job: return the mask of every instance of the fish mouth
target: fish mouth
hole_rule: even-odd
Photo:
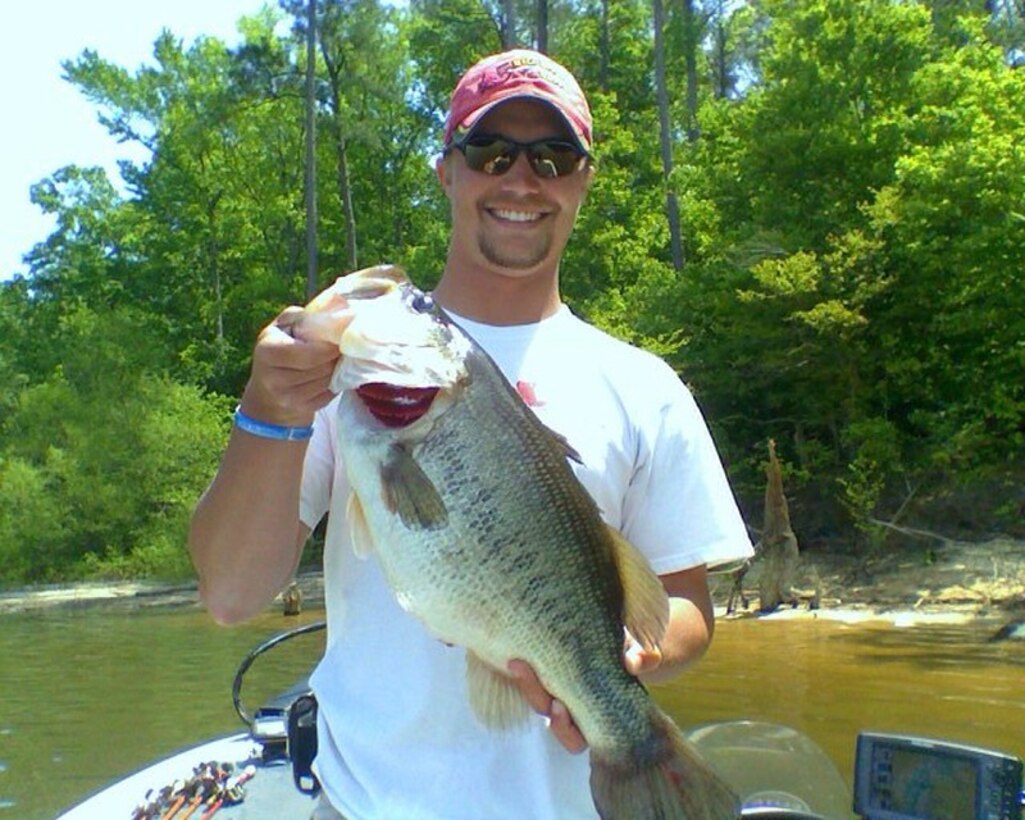
[[[287,329],[295,338],[304,341],[321,341],[339,344],[353,321],[360,303],[369,303],[410,285],[408,278],[403,269],[392,265],[379,265],[341,277],[331,286],[322,291],[313,298]]]
[[[426,387],[410,387],[378,382],[368,382],[357,387],[355,391],[368,411],[382,424],[391,428],[407,427],[427,413],[440,389],[436,386]]]
[[[435,395],[453,387],[463,376],[462,361],[469,343],[453,333],[430,297],[414,287],[402,269],[392,265],[381,265],[338,278],[334,284],[311,300],[291,328],[293,337],[302,341],[320,341],[335,344],[342,354],[331,377],[329,389],[336,393],[353,390],[376,421],[391,427],[400,427],[414,422],[431,409]]]

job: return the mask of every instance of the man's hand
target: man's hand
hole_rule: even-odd
[[[286,309],[259,334],[253,354],[252,370],[242,400],[242,407],[244,412],[262,421],[290,426],[307,425],[311,423],[315,412],[330,401],[333,395],[327,387],[340,355],[338,346],[329,343],[297,340],[290,334],[291,327],[302,313],[302,308],[292,306]]]
[[[564,704],[552,696],[543,686],[531,666],[522,660],[511,660],[507,670],[517,683],[526,700],[535,711],[548,719],[550,729],[558,741],[571,753],[578,754],[587,749],[587,742]],[[662,655],[659,649],[645,649],[626,632],[623,661],[627,671],[636,676],[654,670],[661,663]]]
[[[657,647],[646,649],[631,636],[629,631],[625,630],[624,664],[628,672],[637,677],[652,672],[661,664],[663,657],[661,649]]]
[[[508,665],[508,672],[517,683],[526,700],[535,711],[548,719],[549,728],[556,738],[570,753],[577,754],[583,752],[587,747],[587,742],[577,727],[564,704],[556,699],[543,687],[531,666],[522,660],[511,660]]]

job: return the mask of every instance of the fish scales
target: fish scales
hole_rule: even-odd
[[[330,309],[351,312],[339,322],[323,322],[344,354],[336,379],[344,392],[339,405],[339,446],[355,496],[350,514],[356,551],[375,550],[398,601],[442,640],[468,648],[468,684],[475,713],[491,726],[510,726],[530,714],[504,672],[513,657],[529,662],[546,688],[566,705],[591,748],[591,788],[597,811],[606,820],[734,817],[735,797],[689,746],[622,663],[624,618],[639,633],[663,630],[668,610],[664,591],[643,557],[602,522],[598,509],[566,461],[574,455],[567,444],[542,425],[488,357],[391,267],[383,277],[376,268],[338,280]],[[381,422],[353,388],[378,381],[393,386],[399,408],[403,389],[439,388],[425,414],[402,427]],[[374,384],[374,406],[380,409],[387,391]],[[367,300],[379,300],[373,311],[362,309]],[[391,346],[378,357],[374,348]]]
[[[410,454],[445,499],[449,514],[447,528],[419,530],[415,549],[387,549],[379,555],[393,588],[412,613],[424,618],[442,639],[470,647],[499,669],[516,656],[563,682],[561,687],[541,676],[571,706],[593,699],[596,691],[624,691],[623,701],[580,710],[591,722],[589,738],[597,746],[605,735],[623,735],[630,724],[629,715],[647,708],[646,697],[622,665],[621,593],[608,539],[590,497],[578,491],[563,450],[515,394],[511,394],[490,362],[478,361],[470,366],[470,382],[459,402],[435,420],[430,435],[410,447]],[[353,481],[366,486],[365,493],[383,495],[377,472],[370,467],[353,471]],[[530,465],[534,480],[509,483],[509,475],[518,473],[516,461]],[[343,459],[357,459],[355,449],[378,446],[356,440],[343,448]],[[393,433],[380,430],[363,435],[390,439]],[[540,631],[537,622],[557,624],[557,629]],[[364,410],[355,404],[345,412],[360,417]],[[357,418],[344,418],[343,424],[355,429]],[[374,532],[374,542],[396,536]],[[597,549],[581,549],[579,544],[596,545]]]
[[[470,379],[462,400],[438,419],[430,436],[413,448],[413,457],[449,502],[451,538],[422,540],[424,560],[395,583],[412,598],[418,597],[409,584],[443,591],[459,634],[441,635],[448,641],[468,645],[499,669],[516,656],[560,680],[567,689],[584,676],[588,677],[562,696],[570,707],[603,691],[637,690],[636,680],[622,667],[622,596],[607,536],[592,500],[574,479],[563,450],[501,378],[493,364],[471,356]],[[607,734],[621,734],[630,722],[629,696],[623,702],[580,710],[596,723],[588,738],[597,746]],[[509,476],[522,473],[529,464],[529,480],[509,481]],[[635,698],[632,712],[646,707],[646,697]],[[554,623],[557,628],[540,632],[537,623]],[[542,674],[542,680],[554,689],[561,688]],[[477,587],[477,595],[468,595],[466,587]]]

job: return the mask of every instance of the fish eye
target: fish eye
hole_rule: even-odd
[[[434,310],[435,304],[431,295],[423,292],[418,292],[414,297],[411,304],[412,308],[419,313],[427,313]]]

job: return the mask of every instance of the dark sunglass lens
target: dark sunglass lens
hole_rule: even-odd
[[[506,140],[490,138],[467,142],[463,147],[463,152],[466,158],[467,164],[472,170],[481,172],[491,175],[499,175],[505,173],[513,163],[518,152],[515,146]]]
[[[526,150],[529,162],[535,174],[543,178],[552,178],[569,175],[582,167],[584,156],[575,145],[564,140],[549,139],[528,143],[521,143],[497,136],[479,135],[456,146],[463,152],[468,167],[472,170],[494,176],[505,174],[517,159],[521,150]]]
[[[545,141],[537,143],[531,147],[529,154],[531,164],[536,174],[541,177],[549,178],[571,174],[579,168],[582,157],[573,144],[559,141]]]

